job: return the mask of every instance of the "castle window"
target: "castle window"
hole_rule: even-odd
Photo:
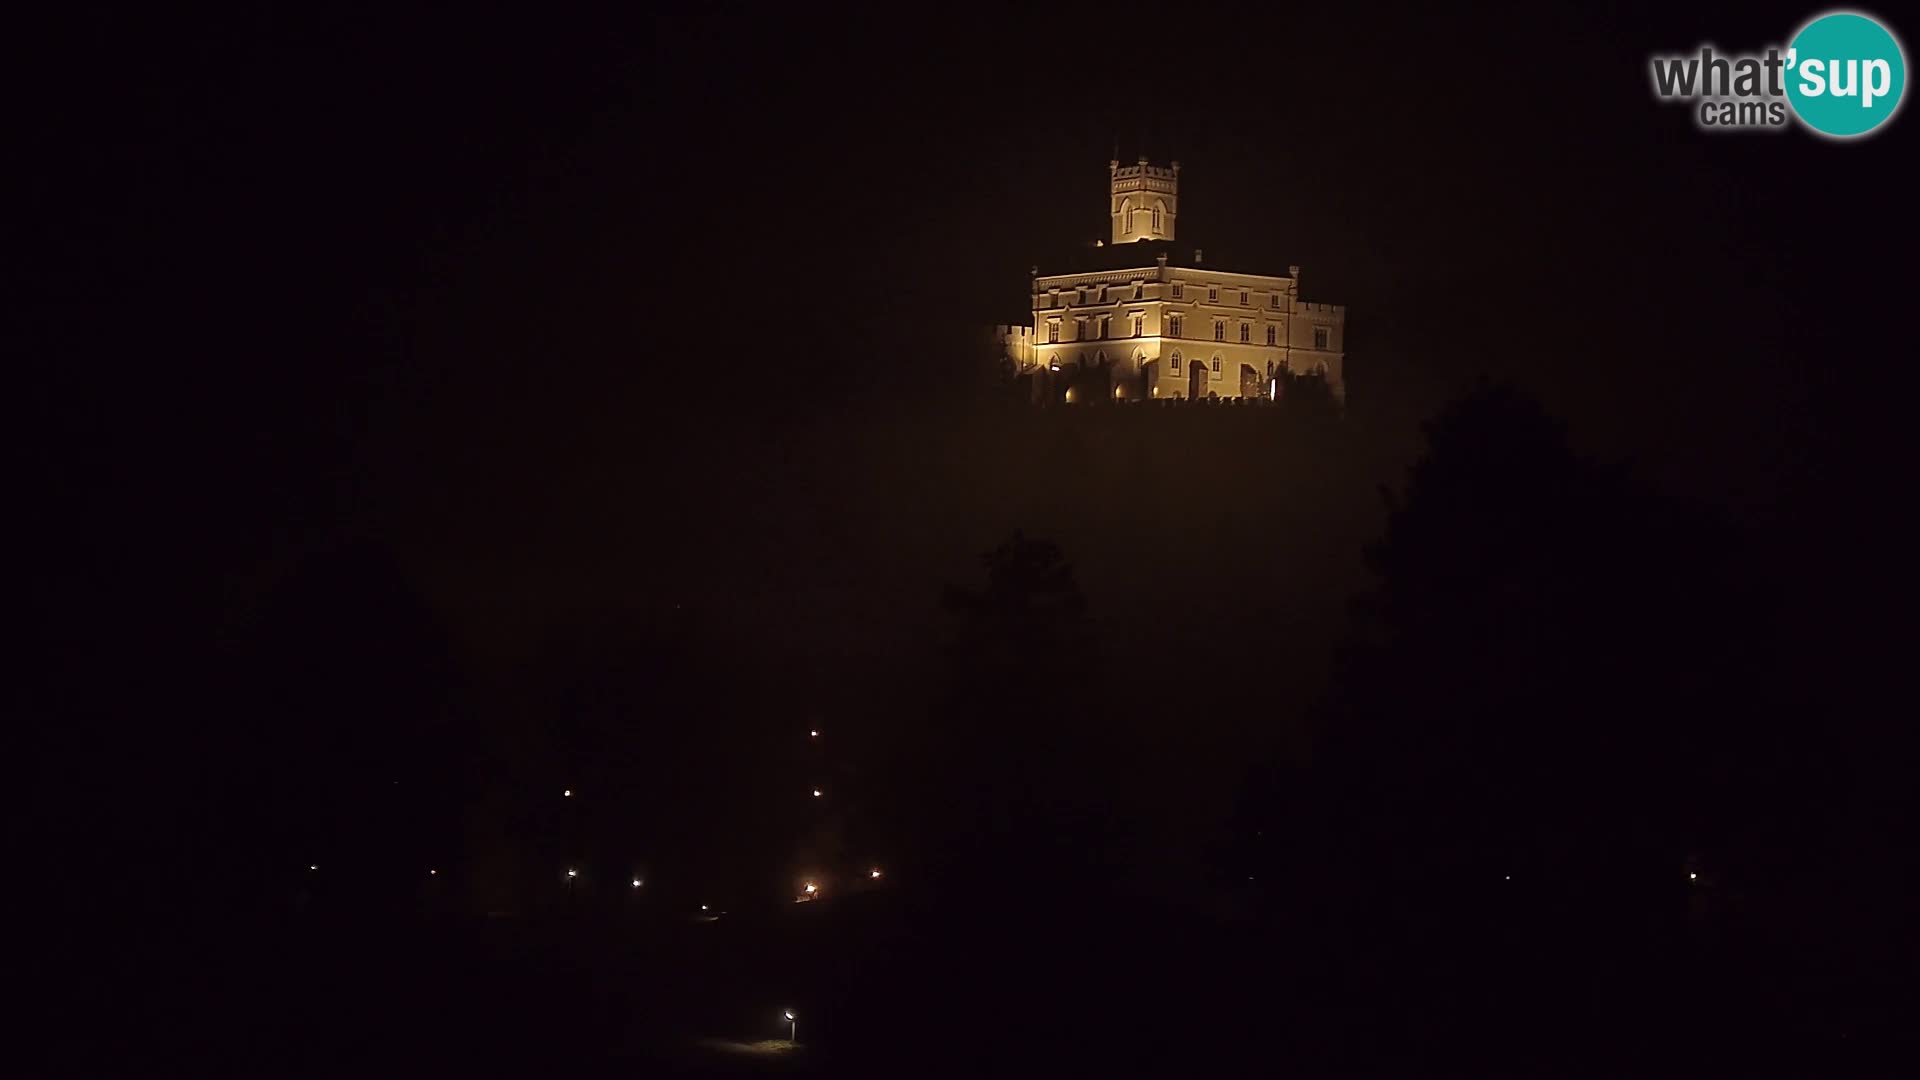
[[[1225,323],[1217,320],[1214,324],[1214,341],[1225,341]]]
[[[1272,347],[1276,344],[1277,330],[1275,326],[1270,325],[1265,328],[1265,344]]]
[[[1183,285],[1179,283],[1174,283],[1171,288],[1172,298],[1177,300],[1183,298]]]
[[[1242,323],[1239,328],[1239,339],[1242,343],[1246,343],[1250,341],[1250,324]]]
[[[1104,303],[1107,298],[1107,287],[1103,285],[1098,287],[1096,298],[1098,302]]]
[[[1087,337],[1087,320],[1083,317],[1075,319],[1075,340],[1085,340]]]
[[[1215,357],[1211,363],[1211,369],[1213,374],[1217,375],[1221,373],[1222,363],[1221,358]]]
[[[1132,314],[1132,336],[1137,337],[1141,336],[1143,331],[1143,316],[1139,313]]]
[[[1270,296],[1270,307],[1277,310],[1281,305],[1281,294],[1275,293]]]
[[[1239,303],[1243,306],[1247,306],[1249,303],[1249,292],[1243,289],[1240,293]]]
[[[1098,321],[1097,328],[1099,337],[1103,339],[1109,336],[1109,316],[1101,316]]]
[[[1314,349],[1325,350],[1330,347],[1330,331],[1328,327],[1316,326],[1314,330]]]
[[[1050,319],[1048,323],[1048,339],[1050,343],[1058,343],[1060,339],[1060,321],[1057,319]]]
[[[1152,213],[1152,227],[1153,231],[1158,232],[1162,230],[1162,208],[1161,204],[1156,204]]]
[[[1123,200],[1120,211],[1123,227],[1123,233],[1130,233],[1132,230],[1132,223],[1131,219],[1132,211],[1130,200]]]
[[[1169,332],[1170,336],[1177,337],[1181,336],[1181,328],[1182,318],[1178,315],[1171,315],[1168,320],[1169,324]]]
[[[1143,286],[1137,282],[1134,286],[1133,295],[1133,299],[1138,300],[1143,299]]]
[[[1208,291],[1208,303],[1217,303],[1218,299],[1218,291],[1217,287],[1209,286]]]
[[[1175,351],[1171,356],[1170,361],[1171,373],[1177,377],[1181,372],[1182,359],[1179,352]]]

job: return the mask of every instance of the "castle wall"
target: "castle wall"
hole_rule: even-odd
[[[1094,366],[1103,358],[1113,363],[1115,383],[1134,379],[1138,385],[1121,396],[1186,397],[1189,389],[1186,364],[1196,359],[1208,365],[1207,391],[1224,398],[1242,396],[1240,364],[1249,364],[1264,382],[1269,365],[1299,374],[1322,371],[1336,397],[1344,399],[1344,306],[1300,302],[1295,279],[1214,271],[1201,267],[1166,266],[1036,278],[1034,325],[1031,332],[1033,364],[1037,367]],[[1180,353],[1181,373],[1174,375],[1173,353]],[[1180,336],[1172,336],[1174,316],[1179,318]],[[1136,314],[1140,320],[1141,334],[1132,334]],[[1274,330],[1274,344],[1267,345],[1267,329]],[[1240,341],[1243,326],[1248,340]]]

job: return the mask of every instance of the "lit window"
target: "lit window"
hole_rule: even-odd
[[[1177,337],[1181,336],[1181,316],[1177,315],[1173,315],[1169,317],[1169,332],[1170,336]]]
[[[1243,289],[1240,293],[1240,299],[1239,301],[1242,306],[1247,306],[1249,302],[1249,292]]]
[[[1330,331],[1328,327],[1318,326],[1314,328],[1314,348],[1324,350],[1330,348]]]
[[[1246,343],[1250,341],[1250,325],[1246,323],[1242,323],[1239,328],[1239,339],[1242,343]]]
[[[1224,322],[1216,321],[1214,324],[1214,339],[1217,341],[1225,341],[1225,326]]]
[[[1265,328],[1265,344],[1272,347],[1276,344],[1277,328],[1270,325]]]
[[[1179,283],[1174,283],[1171,288],[1172,299],[1179,299],[1183,298],[1183,285]]]
[[[1208,289],[1208,302],[1211,303],[1217,302],[1218,298],[1218,288],[1211,285]]]

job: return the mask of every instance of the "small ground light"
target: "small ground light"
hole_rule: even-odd
[[[437,869],[430,869],[429,872],[430,876],[437,875]]]
[[[809,736],[813,738],[818,738],[820,733],[817,729],[813,729],[809,731]]]
[[[870,879],[879,879],[882,875],[882,871],[878,868],[874,868],[870,870]]]
[[[642,886],[642,881],[638,878],[633,878],[631,884],[632,888],[638,888]]]
[[[700,910],[704,911],[708,910],[708,905],[704,904],[700,904]]]
[[[1697,872],[1689,872],[1689,880],[1697,880]]]
[[[577,871],[572,869],[567,870],[567,875],[569,878],[573,878],[577,876]]]
[[[817,890],[817,886],[812,883],[807,883],[804,887],[804,891],[809,894],[814,894]]]
[[[317,871],[317,865],[309,864],[309,871]]]
[[[822,791],[819,789],[812,789],[811,795],[816,798],[822,797]]]
[[[797,1021],[792,1010],[785,1010],[784,1015],[790,1024],[790,1043],[797,1041]]]
[[[572,793],[570,788],[568,789],[563,789],[563,797],[571,797]]]

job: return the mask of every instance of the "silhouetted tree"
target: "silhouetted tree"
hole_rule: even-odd
[[[1765,688],[1770,669],[1760,609],[1736,581],[1734,537],[1708,514],[1649,495],[1622,470],[1598,466],[1574,454],[1559,423],[1510,387],[1481,386],[1427,425],[1428,449],[1393,496],[1386,535],[1366,553],[1378,585],[1358,601],[1361,633],[1343,655],[1323,714],[1306,821],[1289,823],[1310,835],[1299,870],[1350,923],[1349,946],[1366,941],[1394,984],[1453,1002],[1501,969],[1514,990],[1597,985],[1655,954],[1684,916],[1688,867],[1752,804],[1750,779],[1777,732]],[[1499,964],[1520,954],[1520,927],[1531,928],[1534,966],[1507,972]]]
[[[946,588],[945,605],[954,615],[948,687],[938,706],[904,798],[925,814],[925,824],[914,841],[938,878],[971,892],[1006,890],[1030,904],[1101,880],[1111,815],[1102,792],[1100,714],[1106,680],[1098,678],[1100,650],[1084,617],[1086,605],[1063,553],[1054,544],[1017,534],[981,557],[987,576],[982,586]]]

